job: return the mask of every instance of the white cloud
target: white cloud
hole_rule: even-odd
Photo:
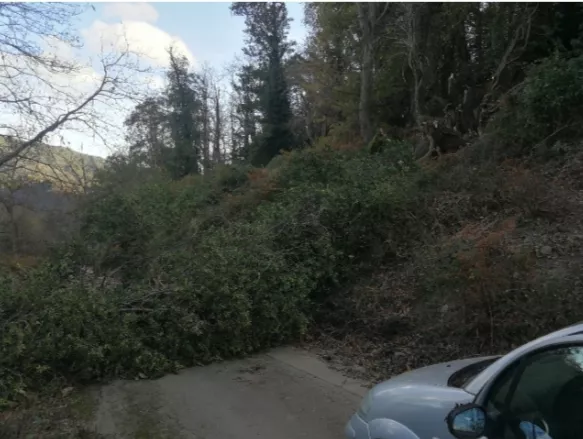
[[[184,55],[193,66],[197,62],[182,39],[171,35],[153,24],[158,19],[158,12],[148,3],[116,3],[104,5],[102,20],[96,20],[87,28],[81,30],[85,45],[79,51],[64,47],[58,41],[46,40],[46,52],[70,60],[79,66],[75,73],[45,78],[56,87],[76,97],[72,100],[81,99],[97,87],[102,77],[98,59],[105,55],[111,56],[128,50],[140,59],[129,58],[139,64],[142,69],[146,63],[153,68],[146,72],[128,72],[132,79],[132,85],[140,95],[159,92],[165,85],[164,68],[168,66],[169,60],[167,49],[172,45],[180,55]],[[85,152],[104,156],[111,153],[110,146],[123,146],[125,130],[122,122],[136,104],[132,99],[121,99],[114,102],[97,102],[89,109],[99,117],[99,125],[94,127],[100,136],[95,137],[92,130],[80,123],[71,122],[48,140],[58,144],[62,143],[60,136],[74,149],[85,148]],[[59,102],[50,109],[55,113],[66,111],[65,103]],[[5,121],[0,116],[0,123]]]
[[[90,49],[99,52],[102,46],[107,46],[122,51],[128,48],[132,52],[142,57],[148,58],[151,62],[158,66],[167,66],[169,61],[167,50],[172,45],[176,48],[177,52],[185,56],[192,65],[196,62],[194,57],[182,39],[171,35],[152,24],[140,21],[131,21],[109,24],[97,19],[89,28],[82,31],[85,39]]]
[[[147,77],[146,77],[144,81],[145,85],[149,87],[151,88],[149,89],[156,91],[160,91],[164,88],[165,84],[165,79],[163,76],[157,75],[151,75]]]
[[[108,3],[104,5],[104,18],[119,18],[124,21],[134,21],[155,22],[158,18],[159,15],[155,8],[149,3],[143,3],[138,2],[134,3]]]
[[[102,75],[98,73],[91,64],[89,60],[81,54],[79,49],[75,48],[56,38],[52,37],[43,38],[43,56],[49,58],[53,58],[62,64],[70,67],[71,71],[64,71],[60,73],[50,72],[45,69],[35,69],[39,77],[49,82],[56,87],[74,87],[79,85],[83,86],[88,85],[92,87],[97,85],[101,81]],[[18,65],[18,60],[9,60],[8,63]]]
[[[45,55],[56,56],[69,62],[73,60],[75,56],[73,49],[70,45],[59,39],[53,36],[47,36],[42,41],[44,46],[43,48]]]

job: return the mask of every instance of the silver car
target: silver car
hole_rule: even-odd
[[[376,385],[365,397],[359,409],[346,425],[345,434],[350,439],[583,439],[583,322],[552,333],[530,342],[503,356],[474,358],[433,365],[408,372]]]

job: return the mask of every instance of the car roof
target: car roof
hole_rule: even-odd
[[[525,344],[511,351],[497,360],[480,373],[463,387],[466,391],[473,394],[477,394],[491,378],[508,365],[524,354],[545,344],[549,344],[557,340],[579,334],[583,334],[583,321],[540,337]]]

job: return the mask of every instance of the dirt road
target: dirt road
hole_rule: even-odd
[[[297,438],[338,439],[342,437],[344,425],[358,405],[366,390],[362,384],[328,368],[322,361],[302,351],[291,348],[283,348],[252,358],[185,370],[176,375],[170,375],[155,381],[120,381],[99,390],[99,402],[94,426],[98,432],[112,437],[141,439],[180,438],[213,439],[248,439],[252,438],[287,439]]]

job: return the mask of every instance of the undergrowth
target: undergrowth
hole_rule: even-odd
[[[429,228],[422,240],[412,244],[407,257],[397,261],[388,261],[371,275],[331,296],[321,310],[314,328],[317,344],[330,356],[369,372],[366,377],[377,380],[420,366],[476,355],[501,354],[534,338],[581,320],[583,312],[583,278],[579,269],[583,256],[580,246],[583,242],[582,199],[575,189],[577,180],[557,169],[554,163],[528,168],[516,161],[483,163],[478,169],[470,165],[472,151],[465,151],[432,166],[423,173],[423,196]],[[549,168],[558,177],[549,178]]]
[[[279,164],[267,170],[236,166],[221,167],[210,175],[171,181],[162,176],[149,176],[143,184],[112,187],[106,174],[81,216],[81,234],[76,241],[57,249],[49,261],[19,274],[3,275],[1,303],[3,329],[0,350],[0,396],[4,404],[25,398],[36,390],[115,377],[138,378],[151,377],[186,366],[245,354],[304,337],[317,308],[339,285],[349,282],[382,260],[399,258],[423,228],[423,204],[418,191],[418,170],[412,162],[395,161],[394,149],[407,147],[396,143],[384,153],[372,155],[364,151],[338,151],[328,148],[299,151],[282,157]]]
[[[580,59],[548,59],[533,70],[514,96],[517,102],[499,111],[486,135],[466,149],[420,167],[411,159],[411,147],[399,141],[387,141],[373,152],[320,139],[316,147],[283,154],[262,169],[237,164],[218,166],[211,172],[174,181],[153,169],[143,169],[120,158],[110,161],[81,211],[79,237],[55,250],[47,260],[23,270],[12,262],[2,263],[0,281],[0,406],[29,400],[36,392],[116,377],[147,378],[184,367],[242,355],[315,335],[355,354],[356,363],[372,358],[372,368],[381,376],[440,360],[506,350],[546,331],[577,321],[583,310],[583,280],[580,273],[583,207],[580,192],[583,161],[574,126],[583,104]],[[545,97],[552,97],[553,114],[547,111]]]

